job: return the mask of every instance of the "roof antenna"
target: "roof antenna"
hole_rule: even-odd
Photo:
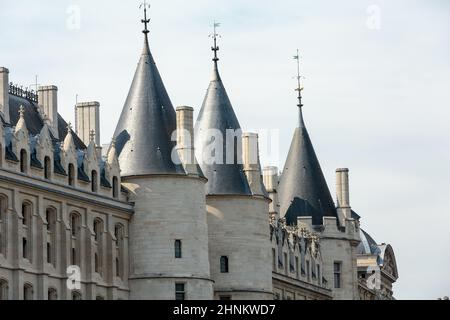
[[[213,60],[216,66],[217,66],[217,63],[219,60],[217,53],[219,51],[219,47],[217,45],[217,38],[218,38],[222,37],[217,33],[217,28],[220,27],[220,23],[214,21],[213,26],[213,34],[210,35],[210,37],[212,37],[214,41],[214,46],[211,48],[214,52],[214,56]]]
[[[297,62],[297,88],[294,90],[298,92],[298,102],[297,106],[299,107],[299,125],[300,127],[304,127],[304,125],[302,111],[303,104],[302,103],[302,92],[304,88],[301,85],[301,79],[304,78],[300,73],[300,57],[298,48],[296,54],[293,58],[298,61]]]
[[[140,9],[144,8],[144,19],[141,20],[141,21],[144,25],[144,29],[142,32],[145,34],[146,38],[149,32],[148,28],[148,24],[150,21],[150,19],[147,19],[147,8],[151,9],[150,8],[150,4],[147,3],[147,0],[143,0],[145,1],[139,6],[139,10]]]

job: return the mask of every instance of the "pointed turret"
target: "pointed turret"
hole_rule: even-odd
[[[283,172],[281,176],[278,189],[280,205],[280,213],[281,217],[285,217],[287,224],[297,224],[297,217],[304,216],[311,216],[313,224],[318,225],[323,224],[323,216],[337,217],[335,206],[316,155],[303,119],[301,96],[300,74],[298,72],[298,98],[299,116],[298,125],[295,130]],[[296,59],[300,59],[297,53]]]
[[[172,160],[172,156],[177,157],[176,152],[172,153],[175,144],[171,139],[171,135],[176,129],[176,115],[152,55],[149,49],[147,24],[149,20],[145,19],[144,42],[144,47],[131,86],[115,131],[116,146],[122,171],[122,176],[129,176],[155,174],[171,174],[184,173],[182,166],[173,163],[180,163],[178,158]]]
[[[214,47],[211,48],[214,52],[214,65],[211,80],[200,112],[197,121],[195,129],[195,141],[197,158],[203,172],[208,179],[205,192],[209,195],[220,195],[224,194],[243,195],[252,195],[248,182],[244,173],[241,159],[242,155],[241,137],[242,135],[240,124],[235,114],[218,70],[218,59],[217,54],[218,48],[216,42],[217,35],[214,30]],[[230,138],[231,134],[235,134],[235,138]]]

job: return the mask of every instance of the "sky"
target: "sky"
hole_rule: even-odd
[[[198,112],[207,88],[212,68],[211,33],[213,20],[220,21],[219,55],[221,75],[242,127],[247,130],[277,130],[279,139],[277,157],[262,157],[262,164],[283,167],[297,118],[294,50],[300,49],[303,84],[304,118],[331,192],[335,193],[335,169],[342,166],[350,169],[350,196],[352,208],[362,217],[361,225],[379,243],[390,243],[394,248],[400,277],[393,288],[397,299],[436,299],[450,294],[450,139],[450,2],[443,0],[417,1],[347,0],[343,1],[193,0],[153,0],[150,11],[150,47],[174,106],[190,105]],[[10,69],[10,81],[26,86],[33,84],[37,74],[39,85],[58,85],[59,111],[66,120],[74,122],[74,105],[76,101],[99,101],[101,105],[101,143],[109,143],[129,89],[143,43],[140,1],[85,0],[61,1],[0,1],[0,65]]]

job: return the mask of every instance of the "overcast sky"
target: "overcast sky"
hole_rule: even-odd
[[[304,81],[304,114],[306,123],[331,191],[334,195],[334,170],[338,167],[350,167],[351,207],[362,216],[362,225],[378,243],[390,243],[395,251],[400,277],[394,288],[396,298],[434,299],[450,294],[450,147],[450,2],[445,0],[423,1],[364,1],[243,0],[217,1],[153,0],[151,4],[150,46],[173,104],[193,106],[198,112],[208,85],[212,64],[211,41],[208,37],[213,19],[221,22],[220,57],[221,74],[238,118],[245,129],[279,129],[279,162],[263,157],[263,164],[283,166],[296,123],[295,62],[291,59],[298,47],[301,52]],[[32,84],[37,73],[41,84],[53,84],[59,86],[59,111],[68,121],[72,121],[76,93],[79,101],[95,100],[101,102],[101,138],[103,143],[109,143],[130,85],[142,46],[139,1],[49,1],[0,1],[0,65],[10,68],[10,80],[25,86]]]

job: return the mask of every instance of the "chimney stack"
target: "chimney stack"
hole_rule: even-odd
[[[39,104],[44,114],[47,118],[49,122],[49,126],[55,138],[59,139],[58,124],[58,107],[57,94],[58,88],[55,86],[52,85],[48,86],[42,86],[38,87],[38,98]]]
[[[92,130],[94,134],[94,141],[96,146],[100,147],[100,118],[99,113],[100,103],[96,101],[90,102],[84,102],[76,104],[76,131],[77,134],[86,146],[90,144]]]
[[[338,214],[341,220],[341,222],[345,222],[345,219],[351,218],[351,210],[349,198],[349,169],[345,168],[340,168],[336,170],[336,182],[337,204],[337,208]]]
[[[268,166],[263,169],[263,174],[264,184],[268,192],[275,192],[277,188],[278,182],[278,167],[274,166]]]
[[[4,120],[9,123],[10,122],[9,111],[9,72],[8,68],[0,67],[0,110],[3,114]]]
[[[195,156],[194,138],[193,115],[194,108],[187,106],[181,106],[176,108],[177,134],[177,150],[181,161],[183,165],[188,173],[197,174]]]
[[[260,165],[259,158],[258,135],[255,133],[243,133],[242,138],[242,150],[243,168],[245,173],[251,190],[253,194],[258,195],[266,195],[266,191],[264,187],[263,182]]]

